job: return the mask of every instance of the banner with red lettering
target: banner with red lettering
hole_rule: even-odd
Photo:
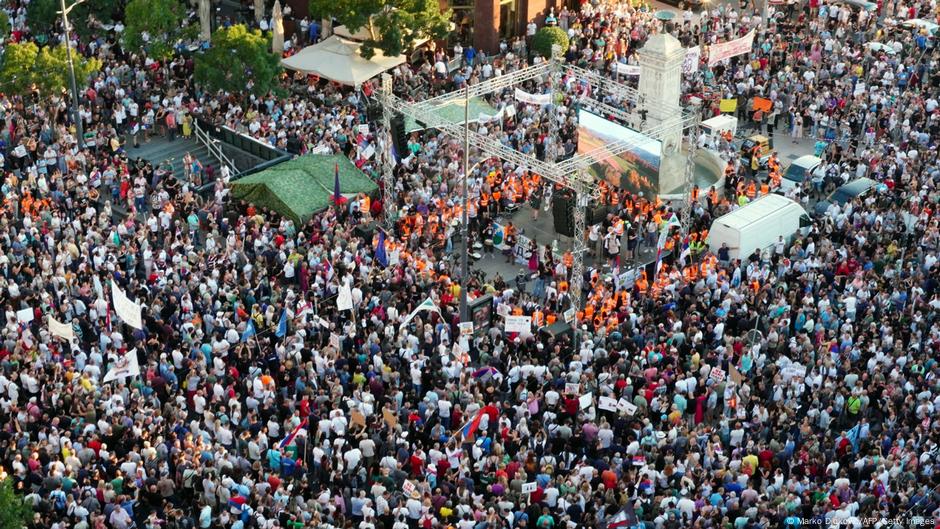
[[[716,44],[710,47],[708,64],[710,66],[720,61],[743,54],[749,53],[752,48],[755,33],[752,29],[748,34],[741,38],[726,42]]]

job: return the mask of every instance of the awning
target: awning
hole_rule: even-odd
[[[406,56],[387,57],[379,50],[375,50],[375,55],[370,59],[363,58],[359,52],[362,44],[334,35],[321,42],[305,48],[296,54],[281,60],[286,68],[320,76],[338,83],[353,86],[360,86],[370,79],[405,62]]]

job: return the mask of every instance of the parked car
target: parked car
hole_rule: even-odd
[[[825,200],[821,200],[815,204],[814,213],[817,216],[824,216],[832,204],[843,206],[856,198],[861,197],[871,192],[877,186],[877,182],[869,178],[862,177],[847,183],[834,190]]]
[[[755,147],[758,147],[758,161],[760,170],[766,170],[768,161],[772,152],[772,143],[766,136],[760,135],[752,135],[743,141],[740,150],[742,163],[748,166],[751,164],[751,156]]]
[[[822,159],[813,155],[804,155],[793,161],[787,168],[782,175],[780,189],[784,191],[800,186],[805,181],[811,177],[815,171],[822,170]]]

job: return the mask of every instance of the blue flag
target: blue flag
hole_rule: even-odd
[[[375,252],[375,260],[384,268],[388,266],[388,260],[386,250],[385,239],[386,239],[384,231],[379,230],[378,240],[377,245]]]
[[[846,436],[851,444],[853,449],[853,453],[857,453],[859,451],[860,435],[860,422],[847,432]]]
[[[282,312],[276,333],[276,337],[284,337],[287,333],[288,328],[287,319],[287,312],[285,308]]]
[[[253,320],[249,319],[249,321],[246,327],[241,336],[241,342],[247,342],[249,339],[257,334],[255,326]]]

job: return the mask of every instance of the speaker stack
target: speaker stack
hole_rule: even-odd
[[[555,192],[553,196],[553,201],[552,208],[553,212],[554,228],[557,233],[570,237],[574,237],[574,216],[575,198],[573,192],[567,189],[563,189]]]
[[[403,158],[407,156],[407,135],[405,131],[405,120],[403,115],[396,113],[390,120],[392,140],[397,153],[400,158]]]

